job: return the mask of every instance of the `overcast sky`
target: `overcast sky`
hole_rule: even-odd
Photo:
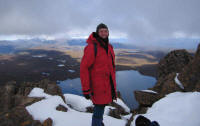
[[[127,37],[134,43],[146,42],[149,43],[165,39],[182,38],[200,38],[200,0],[0,0],[0,36],[6,37],[15,35],[16,36],[39,36],[62,37],[79,37],[88,36],[91,32],[95,31],[97,25],[102,22],[106,24],[109,28],[110,33],[110,37]]]

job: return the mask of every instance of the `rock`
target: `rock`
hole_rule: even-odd
[[[142,114],[146,113],[147,109],[147,107],[149,107],[158,100],[166,95],[177,91],[181,92],[190,91],[200,91],[200,44],[199,44],[196,52],[193,58],[186,50],[178,50],[172,51],[168,54],[162,59],[160,61],[158,65],[158,69],[157,74],[158,72],[157,78],[158,76],[157,81],[154,87],[149,89],[157,92],[158,94],[151,93],[138,91],[135,91],[135,97],[138,102],[139,102],[139,107],[133,111],[138,114]],[[183,90],[175,81],[175,78],[177,74],[179,72],[178,79],[182,84],[184,88]]]
[[[182,71],[179,75],[178,78],[183,85],[185,89],[185,91],[200,91],[200,44],[199,44],[193,60],[186,66],[184,67]]]
[[[134,118],[134,115],[136,115],[136,113],[133,113],[130,118],[130,120],[129,118],[125,126],[131,126],[131,124]]]
[[[108,115],[115,118],[120,119],[121,119],[120,113],[119,109],[113,109],[109,108],[110,110]]]
[[[158,93],[156,94],[157,93],[152,93],[140,91],[136,91],[134,92],[136,100],[139,102],[139,108],[137,110],[138,113],[141,114],[145,113],[147,109],[146,107],[151,107],[153,103],[154,103],[165,96],[167,94],[178,91],[185,91],[178,86],[180,85],[177,85],[174,79],[175,79],[176,75],[177,74],[173,72],[169,74],[164,77],[159,78],[156,83],[154,87],[153,88],[149,88],[149,89],[154,91]]]
[[[46,119],[43,123],[42,126],[52,126],[53,122],[51,118]]]
[[[15,98],[15,106],[22,105],[27,106],[39,101],[45,98],[37,97],[30,97],[19,95],[15,95],[14,98],[15,96],[14,100]]]
[[[170,73],[170,74],[163,78],[159,78],[155,85],[152,89],[153,90],[159,93],[160,97],[160,98],[165,96],[167,94],[177,91],[184,91],[184,90],[180,88],[178,84],[176,84],[175,80],[174,80],[176,76],[176,73]]]
[[[60,88],[56,83],[56,82],[49,81],[48,79],[43,79],[45,80],[40,81],[36,83],[37,82],[25,82],[19,85],[21,86],[18,86],[18,90],[17,94],[18,94],[22,95],[27,96],[34,87],[38,87],[44,89],[44,92],[52,95],[57,95],[61,96],[61,97],[65,103],[66,103],[65,99]]]
[[[16,126],[14,125],[21,126],[42,126],[42,124],[37,120],[33,120],[32,116],[26,111],[25,106],[30,105],[43,99],[44,98],[32,97],[28,97],[28,95],[32,89],[36,87],[43,88],[46,93],[53,95],[57,95],[61,96],[61,97],[66,104],[65,99],[61,91],[61,90],[57,84],[48,80],[42,80],[42,81],[35,83],[37,82],[26,82],[19,84],[18,85],[15,81],[11,81],[0,87],[1,88],[0,93],[0,126]],[[67,108],[65,108],[61,106],[60,106],[56,109],[63,111],[67,111]],[[47,122],[48,125],[52,125],[52,124]]]
[[[86,112],[93,113],[94,109],[94,107],[92,106],[88,106],[90,107],[86,107]]]
[[[25,108],[25,106],[18,106],[12,109],[7,111],[0,114],[0,126],[42,126],[42,124],[37,120],[33,120],[32,116],[31,116]]]
[[[163,59],[161,59],[158,65],[157,77],[159,78],[164,77],[173,72],[177,73],[181,72],[182,68],[188,64],[193,58],[185,49],[181,49],[183,50],[176,50],[172,51],[166,55]]]
[[[130,113],[126,112],[124,108],[118,104],[114,102],[113,102],[109,105],[116,108],[118,113],[120,114],[118,115],[126,115]],[[123,100],[122,99],[122,101],[123,101]]]
[[[58,104],[60,105],[56,107],[56,110],[60,111],[67,112],[68,110],[65,106]]]
[[[147,112],[148,108],[149,107],[139,106],[138,111],[137,109],[139,115],[140,114],[145,114]]]
[[[5,84],[5,85],[1,87],[0,94],[0,111],[6,111],[14,107],[15,106],[14,103],[14,97],[16,90],[15,86],[16,82],[15,81],[11,81]]]
[[[195,56],[196,57],[200,57],[200,43],[197,48],[197,50]]]
[[[154,93],[139,91],[134,91],[135,97],[135,98],[141,106],[145,106],[148,107],[152,106],[152,104],[160,98],[158,94]]]

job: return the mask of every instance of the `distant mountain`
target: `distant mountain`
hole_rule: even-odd
[[[112,39],[111,39],[110,43],[112,44],[114,48],[118,48],[129,49],[135,49],[139,47],[130,44],[126,44],[120,43],[121,41],[120,40]],[[67,42],[69,46],[86,46],[87,45],[86,40],[87,39],[70,39],[72,40],[68,40]]]
[[[195,50],[199,43],[200,43],[200,39],[183,38],[178,38],[180,39],[171,39],[161,40],[158,42],[152,43],[152,46],[158,47],[162,47],[172,49],[191,49]]]
[[[112,43],[111,41],[111,45],[112,44],[114,48],[118,48],[129,49],[138,49],[138,47],[134,45],[128,44],[116,43]]]
[[[15,47],[10,45],[1,45],[0,48],[0,54],[4,54],[13,53],[15,51]]]
[[[86,40],[87,39],[69,39],[71,40],[67,40],[68,45],[71,46],[86,46],[87,45]]]
[[[47,45],[56,43],[56,41],[54,40],[48,40],[36,38],[32,39],[26,39],[10,40],[1,40],[0,43],[0,53],[11,53],[18,49],[36,47],[36,46]]]

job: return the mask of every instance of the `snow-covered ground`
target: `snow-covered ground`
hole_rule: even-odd
[[[92,102],[90,100],[86,100],[84,97],[72,94],[64,94],[67,104],[64,103],[60,96],[54,96],[44,93],[44,90],[40,88],[35,88],[30,92],[29,97],[46,97],[42,100],[26,107],[28,111],[33,117],[35,120],[39,120],[42,122],[50,117],[53,121],[53,126],[91,126],[92,113],[86,113],[86,107],[93,106]],[[148,118],[152,121],[158,121],[161,126],[200,126],[200,108],[199,110],[200,102],[200,92],[189,92],[185,93],[181,92],[176,92],[169,94],[165,97],[154,103],[151,108],[148,108],[147,113],[142,115]],[[122,119],[118,119],[108,116],[109,110],[115,108],[110,106],[106,106],[104,116],[104,122],[106,126],[125,126],[126,120],[130,118],[131,114],[122,117]],[[60,104],[68,108],[68,112],[56,111],[56,107]],[[120,105],[128,112],[131,110],[124,104],[122,100],[117,99],[116,103]],[[135,121],[134,119],[130,126],[135,126]],[[138,115],[134,117],[135,120]]]
[[[32,115],[35,120],[39,120],[42,122],[48,118],[50,117],[53,121],[53,126],[89,126],[91,125],[92,113],[86,113],[86,107],[92,106],[93,105],[91,101],[90,100],[86,100],[84,97],[76,95],[70,94],[64,94],[65,99],[66,99],[67,104],[66,105],[63,101],[60,96],[54,95],[54,96],[44,93],[44,90],[40,88],[34,88],[30,93],[28,96],[31,97],[44,97],[46,98],[42,100],[31,105],[26,107],[26,108],[31,115]],[[110,116],[108,116],[109,109],[113,109],[115,107],[107,106],[106,105],[104,116],[104,122],[106,126],[125,126],[126,122],[125,117],[122,119],[117,119]],[[64,106],[69,109],[68,110],[67,112],[57,111],[56,108],[59,104]],[[117,102],[124,106],[122,107],[128,107],[123,103],[118,98]],[[125,108],[126,111],[129,111],[129,108]],[[67,105],[68,104],[70,104],[71,108]]]
[[[154,103],[151,108],[149,108],[146,114],[144,114],[142,115],[148,118],[152,121],[156,120],[157,121],[160,123],[160,126],[200,126],[200,118],[199,120],[200,114],[200,108],[199,110],[200,104],[200,92],[188,92],[186,93],[177,92],[169,94],[167,96]],[[135,126],[135,120],[134,120],[131,125],[134,126]],[[134,119],[138,116],[137,114]]]

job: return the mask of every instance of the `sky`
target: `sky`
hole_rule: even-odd
[[[87,37],[92,32],[96,30],[96,26],[100,23],[104,23],[108,26],[111,38],[128,38],[131,43],[136,44],[144,44],[151,45],[165,40],[178,39],[191,39],[200,40],[200,6],[200,0],[55,0],[0,0],[0,39],[8,39],[32,37],[41,37],[50,39],[59,38],[82,37]]]

